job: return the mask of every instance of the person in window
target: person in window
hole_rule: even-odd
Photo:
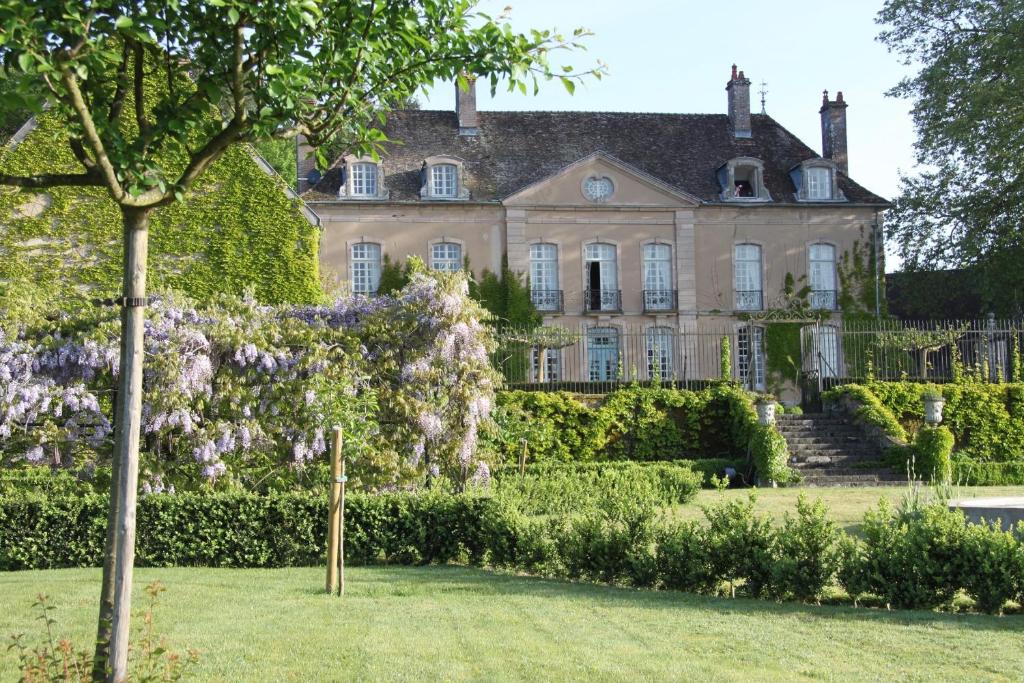
[[[752,197],[754,196],[752,184],[746,180],[737,180],[735,183],[735,190],[734,197]]]

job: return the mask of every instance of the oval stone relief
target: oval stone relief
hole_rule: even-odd
[[[591,176],[585,179],[582,184],[582,192],[585,198],[591,201],[598,202],[603,202],[608,200],[612,195],[614,191],[614,186],[610,178],[604,177]]]

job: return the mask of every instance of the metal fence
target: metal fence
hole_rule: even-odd
[[[539,390],[566,390],[581,393],[605,393],[622,384],[635,382],[669,384],[685,388],[698,388],[727,377],[755,391],[773,390],[787,383],[805,390],[821,391],[834,385],[867,379],[948,382],[959,372],[987,382],[1009,381],[1015,375],[1024,321],[982,321],[794,320],[717,322],[679,321],[645,325],[596,323],[572,328],[553,326],[531,329],[499,328],[496,332],[498,347],[491,360],[512,387]],[[723,346],[728,343],[728,358],[723,357]]]

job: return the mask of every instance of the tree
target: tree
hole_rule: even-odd
[[[1018,267],[1024,252],[1024,111],[1021,98],[1024,87],[1024,3],[1020,0],[888,0],[876,19],[886,27],[878,38],[908,64],[920,64],[918,73],[900,82],[889,94],[914,100],[913,117],[917,133],[916,157],[925,170],[903,180],[902,192],[888,218],[890,231],[909,270],[973,265],[982,271],[988,297],[1006,300],[1002,313],[1019,313],[1024,291],[1024,272]]]
[[[387,3],[377,0],[165,0],[0,0],[0,58],[11,89],[2,106],[55,111],[67,122],[67,143],[82,171],[23,176],[0,173],[0,184],[18,187],[91,186],[104,188],[122,213],[124,269],[112,492],[94,675],[121,682],[126,676],[130,595],[134,549],[143,354],[143,307],[146,303],[148,227],[153,211],[183,199],[199,176],[233,144],[304,135],[314,147],[340,135],[352,152],[377,152],[384,137],[377,125],[386,111],[436,79],[454,79],[468,88],[467,75],[489,76],[493,92],[502,76],[512,89],[538,88],[538,79],[560,78],[569,90],[583,74],[551,65],[552,50],[572,49],[586,32],[579,28],[569,39],[547,31],[513,32],[504,19],[473,13],[470,0],[405,0]],[[144,92],[145,79],[156,74],[166,86],[151,94]]]

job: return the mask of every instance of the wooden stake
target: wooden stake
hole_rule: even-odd
[[[338,587],[339,549],[341,516],[343,507],[343,478],[344,466],[341,454],[342,448],[342,430],[336,426],[333,431],[331,458],[331,484],[329,498],[328,520],[327,569],[326,589],[329,594],[333,594]]]
[[[525,476],[525,469],[527,454],[528,443],[526,439],[521,439],[522,449],[519,458],[519,471],[520,477]]]
[[[345,495],[347,478],[344,458],[341,458],[341,464],[339,514],[340,521],[339,525],[338,542],[338,550],[339,584],[338,595],[344,595],[345,591],[345,571],[344,548],[345,512]]]

